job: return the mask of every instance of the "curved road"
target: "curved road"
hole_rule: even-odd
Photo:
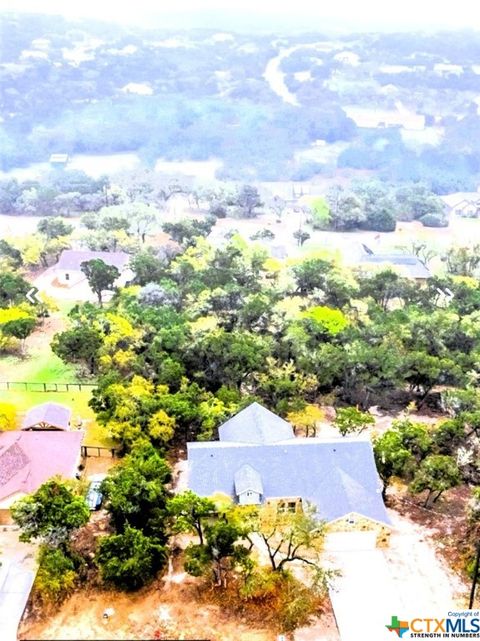
[[[285,103],[297,106],[300,104],[297,99],[296,95],[289,91],[285,83],[285,73],[281,71],[280,67],[282,60],[288,57],[297,50],[302,49],[317,49],[322,46],[322,43],[311,43],[309,44],[301,44],[281,50],[277,56],[269,60],[265,69],[263,76],[268,83],[273,92],[282,99]]]

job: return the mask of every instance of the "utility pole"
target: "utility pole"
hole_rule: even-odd
[[[478,575],[480,560],[480,542],[478,542],[477,547],[476,558],[474,568],[472,585],[470,595],[469,605],[469,609],[473,609],[473,606]]]

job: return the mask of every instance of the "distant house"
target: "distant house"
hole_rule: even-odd
[[[129,255],[123,252],[106,252],[96,251],[64,250],[61,255],[57,264],[53,266],[54,273],[57,280],[61,285],[72,287],[87,280],[81,269],[82,263],[95,259],[101,259],[105,264],[115,266],[121,274],[116,284],[122,286],[133,277],[133,273],[128,269]]]
[[[31,408],[26,414],[22,422],[22,430],[70,430],[71,409],[65,406],[55,403],[45,403]]]
[[[456,215],[463,217],[470,218],[478,218],[480,215],[480,193],[479,197],[475,199],[474,198],[464,199],[454,205],[452,209]]]
[[[480,191],[473,191],[469,192],[457,192],[441,196],[442,201],[447,205],[449,212],[459,217],[472,218],[480,217]]]
[[[327,546],[331,548],[356,549],[388,543],[391,525],[381,496],[381,485],[375,465],[371,443],[367,440],[349,439],[296,438],[290,424],[257,403],[252,403],[219,428],[219,441],[188,443],[188,487],[201,496],[211,496],[217,493],[226,494],[239,504],[274,504],[282,511],[299,511],[306,502],[315,505],[319,519],[327,522]]]
[[[14,431],[0,432],[0,523],[6,523],[10,521],[10,507],[18,499],[25,495],[36,491],[42,484],[55,475],[59,475],[65,478],[74,478],[80,461],[80,454],[83,431],[58,431]]]
[[[69,158],[68,154],[62,153],[55,153],[50,155],[49,162],[52,167],[59,168],[65,168],[69,160]]]
[[[389,267],[399,274],[400,276],[418,281],[425,281],[431,277],[431,273],[422,261],[414,255],[397,253],[365,253],[360,259],[356,267],[370,272],[372,269],[387,268]]]
[[[376,109],[354,106],[346,106],[343,108],[348,117],[352,119],[359,128],[372,128],[401,127],[406,130],[419,131],[425,129],[425,116],[421,114],[417,114],[404,109],[386,110]]]

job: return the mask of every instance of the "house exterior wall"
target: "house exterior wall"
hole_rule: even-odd
[[[10,510],[5,508],[0,508],[0,526],[5,525],[9,525],[13,524],[13,519],[12,519]]]
[[[253,490],[248,490],[241,493],[238,497],[238,503],[241,505],[257,505],[261,503],[261,495]]]
[[[62,285],[71,287],[85,279],[85,275],[83,272],[75,270],[70,270],[56,269],[56,277],[59,283]]]
[[[55,274],[56,278],[61,285],[68,287],[73,287],[82,282],[86,281],[86,275],[80,270],[72,270],[56,269]],[[120,287],[124,287],[128,281],[132,280],[134,276],[133,271],[127,268],[122,270],[118,279],[116,280],[115,285]]]
[[[275,505],[279,511],[302,512],[302,499],[299,497],[272,497],[267,499],[268,505]]]
[[[372,520],[355,513],[351,513],[342,518],[332,522],[327,525],[327,537],[329,533],[362,532],[370,532],[375,533],[375,542],[377,547],[389,547],[391,530],[388,526]]]

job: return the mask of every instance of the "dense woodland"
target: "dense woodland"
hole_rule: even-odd
[[[299,435],[315,436],[326,404],[337,406],[335,423],[341,435],[363,431],[374,420],[365,410],[372,405],[410,407],[373,445],[386,496],[392,477],[402,478],[412,494],[421,494],[428,509],[450,488],[463,484],[474,486],[478,483],[480,397],[476,389],[479,372],[479,281],[471,270],[473,255],[457,255],[446,278],[432,278],[421,287],[387,269],[372,275],[352,271],[327,254],[314,253],[285,263],[269,257],[265,249],[236,236],[223,246],[214,247],[204,238],[209,229],[178,222],[178,251],[167,255],[146,247],[132,254],[135,281],[117,292],[109,303],[77,305],[70,314],[69,327],[55,336],[51,347],[64,361],[76,363],[98,381],[91,403],[100,423],[126,456],[102,484],[111,525],[98,545],[84,544],[89,513],[77,489],[53,480],[14,506],[14,517],[25,539],[42,541],[36,597],[44,607],[60,602],[75,586],[86,581],[132,591],[152,581],[171,553],[171,535],[188,531],[194,538],[183,554],[185,571],[218,588],[226,607],[247,611],[268,603],[273,625],[286,632],[306,623],[321,608],[330,576],[319,559],[324,531],[309,509],[300,514],[280,514],[267,508],[241,509],[219,497],[213,501],[186,494],[172,496],[170,460],[190,440],[216,438],[218,425],[255,399],[292,422]],[[12,258],[5,257],[0,289],[3,350],[28,335],[39,320],[36,311],[23,302],[29,285],[12,267]],[[446,418],[433,427],[419,423],[409,411],[426,403],[443,411]],[[253,536],[260,536],[272,555],[269,570],[258,565],[253,554]],[[92,289],[114,289],[115,276],[84,269]],[[466,563],[470,563],[478,516],[476,493],[469,513],[470,541],[464,542]],[[301,586],[287,569],[292,560],[303,561],[309,569],[310,585]]]
[[[330,175],[337,167],[370,170],[383,179],[398,182],[423,180],[436,194],[475,188],[479,170],[479,118],[476,101],[479,36],[473,32],[423,35],[417,34],[357,34],[333,39],[322,32],[303,36],[220,34],[212,30],[179,31],[128,29],[112,25],[64,21],[60,18],[6,15],[3,19],[0,70],[0,90],[4,119],[1,125],[1,167],[5,170],[47,160],[52,152],[109,154],[126,151],[136,151],[148,166],[160,158],[175,160],[201,160],[215,158],[223,161],[216,178],[230,180],[275,180],[308,179],[317,174]],[[427,130],[441,129],[440,140],[413,143],[403,137],[399,128],[359,129],[345,111],[346,105],[384,110],[395,109],[400,103],[411,112],[426,116]],[[299,106],[287,104],[273,92],[264,75],[268,61],[290,47],[297,48],[280,61],[288,88],[295,93]],[[346,143],[335,161],[320,161],[295,155],[318,140]],[[124,91],[131,83],[147,87],[148,96]],[[460,65],[461,71],[436,71],[435,64]],[[358,58],[354,66],[341,58],[343,51]],[[407,70],[388,71],[403,64]],[[308,75],[300,81],[295,73]]]
[[[220,602],[244,616],[257,610],[273,628],[289,634],[321,610],[330,577],[320,558],[325,530],[310,505],[301,513],[283,514],[264,506],[241,509],[223,497],[201,498],[189,493],[173,494],[173,466],[189,441],[216,439],[220,424],[255,400],[291,422],[299,436],[316,436],[329,407],[340,436],[363,432],[373,424],[372,407],[396,411],[399,417],[372,442],[387,502],[396,478],[430,511],[447,491],[460,485],[471,490],[462,562],[469,573],[480,520],[479,472],[480,442],[480,255],[478,246],[438,249],[419,241],[404,249],[428,264],[434,257],[440,265],[432,278],[420,283],[386,268],[373,272],[347,266],[333,250],[303,251],[297,258],[276,259],[267,248],[275,234],[267,228],[246,239],[234,231],[214,243],[210,235],[220,218],[252,219],[268,211],[280,225],[290,215],[301,221],[294,237],[302,246],[312,230],[389,232],[401,221],[417,221],[436,228],[449,225],[441,194],[476,188],[480,171],[480,119],[476,105],[480,40],[476,33],[360,35],[335,37],[317,33],[300,36],[220,34],[212,30],[178,31],[129,29],[100,23],[67,22],[60,18],[4,16],[0,72],[3,119],[0,125],[0,167],[5,171],[47,160],[51,152],[104,154],[137,152],[145,168],[119,176],[94,179],[80,171],[52,170],[41,179],[21,181],[6,175],[0,182],[0,213],[41,217],[34,234],[0,239],[0,354],[25,356],[25,342],[56,306],[51,299],[36,307],[25,301],[30,275],[54,264],[64,248],[128,252],[134,277],[123,289],[115,286],[119,271],[96,259],[81,265],[97,303],[76,304],[50,345],[55,355],[77,368],[79,379],[96,382],[90,403],[101,427],[123,458],[102,483],[108,524],[102,537],[92,537],[82,483],[50,481],[12,507],[23,540],[41,543],[35,597],[44,608],[55,606],[78,585],[103,586],[130,591],[151,583],[176,553],[175,534],[190,534],[190,544],[181,553],[185,571],[218,590]],[[436,141],[411,144],[397,127],[359,129],[343,108],[350,106],[390,110],[399,104],[426,118],[427,128],[442,130]],[[338,169],[352,170],[349,185],[340,180],[308,205],[287,202],[257,182],[332,177]],[[205,184],[151,171],[157,159],[222,161],[215,183]],[[286,104],[273,91],[263,75],[270,59],[295,46],[278,64],[299,105]],[[322,162],[297,155],[319,140],[338,147],[336,159]],[[180,195],[188,205],[190,218],[165,221],[168,201]],[[253,540],[261,539],[268,553],[269,568],[259,565]],[[309,580],[304,585],[288,570],[292,561],[303,563]],[[417,421],[416,410],[436,411],[439,421],[429,426]],[[1,429],[15,428],[15,412],[1,414]],[[131,83],[148,88],[144,96],[122,90]],[[439,73],[434,66],[447,63],[463,69]],[[160,230],[173,242],[151,242]],[[356,55],[353,65],[337,54]]]

